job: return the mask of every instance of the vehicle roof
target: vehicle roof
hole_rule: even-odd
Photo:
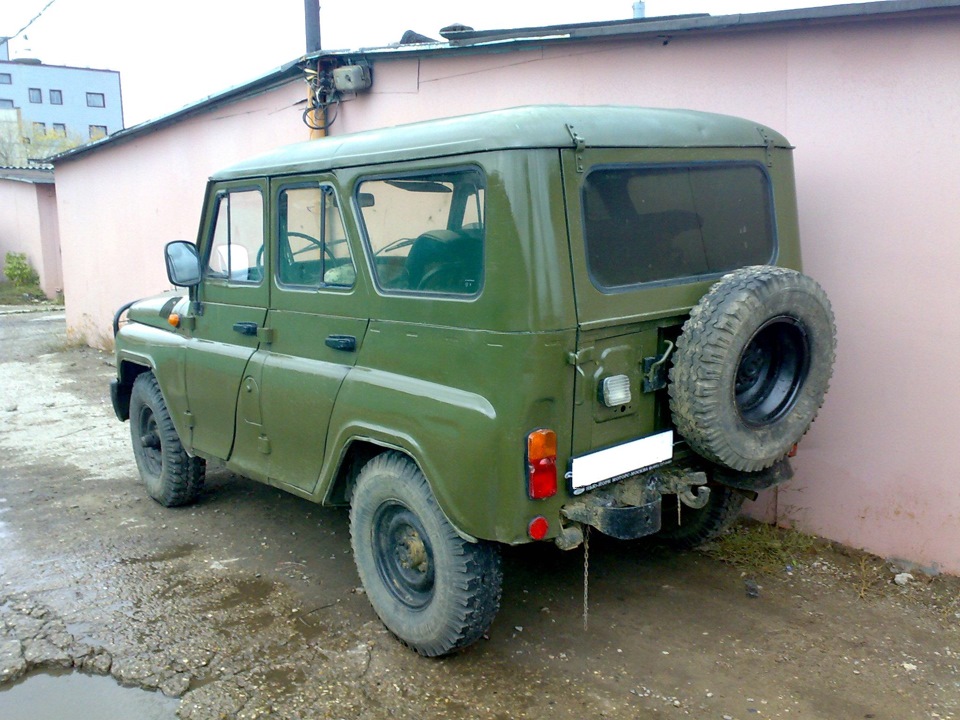
[[[233,165],[213,175],[212,180],[225,180],[267,175],[293,174],[361,165],[385,163],[505,149],[574,147],[574,143],[568,124],[589,147],[764,147],[768,140],[779,147],[789,147],[787,140],[773,129],[742,118],[696,111],[613,106],[572,106],[551,105],[521,107],[428,121],[318,139],[287,146]]]

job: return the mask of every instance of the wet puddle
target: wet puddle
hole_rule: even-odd
[[[162,693],[122,687],[111,677],[73,673],[61,675],[39,674],[29,675],[8,688],[0,689],[0,718],[7,720],[103,720],[174,720],[179,700],[166,697]]]

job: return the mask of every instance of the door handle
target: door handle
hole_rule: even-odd
[[[356,337],[348,335],[329,335],[325,340],[325,344],[329,347],[333,349],[345,351],[355,351],[357,342]]]
[[[258,324],[255,322],[248,322],[242,321],[240,322],[236,322],[233,326],[234,331],[246,336],[257,336]]]

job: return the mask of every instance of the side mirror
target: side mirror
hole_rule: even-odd
[[[168,279],[174,286],[191,287],[198,285],[201,280],[201,269],[198,251],[194,244],[186,241],[174,241],[167,244],[165,248],[165,257]]]

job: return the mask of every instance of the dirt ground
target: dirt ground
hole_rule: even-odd
[[[139,483],[125,425],[114,419],[106,386],[113,373],[111,356],[67,344],[61,312],[11,314],[0,308],[0,683],[9,683],[33,668],[72,667],[180,698],[180,718],[659,718],[745,719],[750,718],[877,719],[960,718],[960,585],[955,578],[914,576],[904,587],[893,582],[897,569],[876,558],[826,544],[767,575],[756,575],[703,552],[675,552],[650,542],[590,541],[589,628],[583,629],[583,551],[562,552],[546,544],[504,550],[504,602],[488,638],[451,659],[425,660],[405,649],[384,630],[357,585],[345,510],[327,509],[222,471],[212,473],[197,505],[168,511],[150,500]]]

